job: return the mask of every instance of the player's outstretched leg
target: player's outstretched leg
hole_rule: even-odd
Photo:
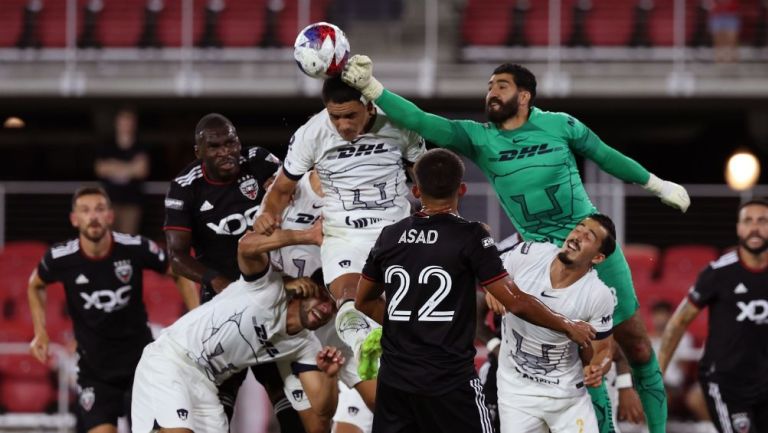
[[[600,279],[607,285],[616,290],[617,303],[614,313],[614,338],[623,350],[630,364],[634,381],[642,403],[650,433],[661,433],[665,432],[667,420],[667,400],[661,372],[644,325],[636,313],[639,307],[632,282],[630,270],[625,258],[621,249],[617,249],[605,261],[596,267]]]
[[[597,420],[599,433],[615,433],[615,428],[613,423],[612,406],[605,380],[602,383],[599,387],[593,388],[587,388],[590,395],[591,400]]]
[[[625,353],[632,369],[633,380],[642,403],[650,433],[662,433],[666,431],[667,413],[667,397],[660,368],[643,323],[637,315],[634,315],[617,327],[615,331],[615,338]]]

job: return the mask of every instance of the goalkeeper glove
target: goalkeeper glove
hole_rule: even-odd
[[[355,55],[348,60],[341,75],[342,80],[347,84],[360,91],[363,96],[369,101],[374,101],[380,97],[383,91],[383,86],[372,74],[373,65],[371,59],[364,55]]]
[[[643,188],[652,193],[661,199],[662,203],[682,211],[682,212],[686,212],[690,204],[690,198],[685,188],[678,184],[668,181],[663,180],[652,174],[650,174],[650,178]]]

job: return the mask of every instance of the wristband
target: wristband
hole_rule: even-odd
[[[201,278],[201,282],[207,287],[212,288],[212,283],[211,281],[217,277],[220,276],[220,273],[212,269],[207,269],[203,274]]]
[[[486,348],[489,353],[493,352],[501,343],[500,339],[496,337],[495,337],[491,339],[486,343]]]
[[[624,373],[616,376],[615,385],[617,389],[625,389],[633,387],[633,382],[632,377],[630,373]]]

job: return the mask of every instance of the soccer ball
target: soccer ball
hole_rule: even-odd
[[[294,46],[294,57],[301,71],[312,78],[325,79],[340,75],[350,53],[350,45],[343,31],[335,25],[324,22],[317,22],[306,27],[298,33]]]

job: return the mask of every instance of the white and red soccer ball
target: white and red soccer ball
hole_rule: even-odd
[[[335,25],[324,22],[318,22],[309,25],[299,32],[294,45],[294,57],[301,71],[312,78],[325,79],[340,75],[349,57],[350,51],[350,45],[343,31]]]

